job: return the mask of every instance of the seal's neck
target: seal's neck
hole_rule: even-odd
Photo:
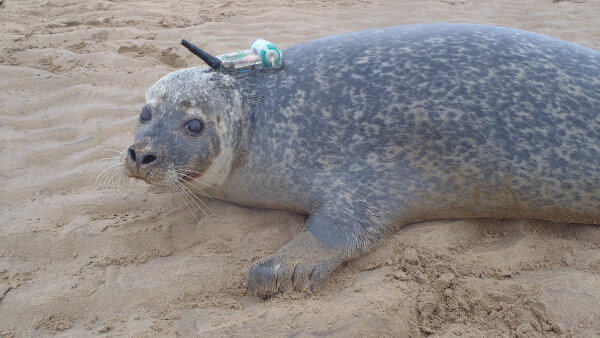
[[[240,100],[239,101],[239,108],[232,120],[232,147],[233,151],[232,172],[246,165],[246,161],[248,153],[252,146],[255,136],[257,117],[261,110],[260,103],[264,101],[264,97],[260,93],[260,88],[257,88],[260,84],[256,76],[250,76],[238,79]]]

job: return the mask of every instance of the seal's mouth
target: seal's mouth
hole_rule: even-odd
[[[143,173],[139,171],[135,172],[134,171],[132,177],[143,181],[149,184],[153,184],[156,183],[152,181],[152,172],[150,171]]]
[[[131,163],[129,163],[125,164],[125,166],[128,170],[125,172],[132,178],[139,179],[144,181],[147,183],[151,184],[151,182],[149,182],[148,176],[149,172],[144,172],[143,174],[140,170],[139,166],[136,165]]]
[[[127,169],[124,171],[126,175],[132,178],[141,180],[148,184],[157,185],[164,178],[165,174],[160,171],[162,170],[157,170],[153,168],[147,169],[142,168],[134,163],[127,163],[123,166]]]

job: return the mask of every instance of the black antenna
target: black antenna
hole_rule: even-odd
[[[199,57],[204,61],[213,69],[218,70],[220,69],[222,63],[220,59],[204,51],[195,45],[184,39],[182,39],[181,44],[185,47],[191,52],[195,55]]]

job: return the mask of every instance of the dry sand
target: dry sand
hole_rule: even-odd
[[[94,180],[104,166],[96,160],[112,156],[110,149],[122,150],[132,142],[135,124],[147,90],[157,79],[176,69],[203,64],[177,43],[184,36],[215,54],[242,49],[259,36],[285,46],[328,35],[382,26],[443,21],[497,24],[547,34],[600,50],[600,5],[596,0],[564,1],[541,0],[511,1],[460,0],[424,1],[343,0],[151,1],[60,0],[56,1],[4,0],[0,10],[0,336],[62,335],[67,336],[100,335],[154,336],[195,335],[370,335],[600,335],[600,226],[555,224],[537,221],[460,220],[427,222],[403,227],[375,251],[340,268],[314,295],[290,293],[265,302],[247,293],[244,274],[252,262],[277,250],[302,229],[304,217],[286,212],[253,209],[216,201],[208,202],[216,214],[209,218],[172,205],[167,196],[140,182],[127,182],[121,191],[104,187]]]

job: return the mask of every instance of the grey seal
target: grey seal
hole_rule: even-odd
[[[127,175],[167,187],[180,186],[230,202],[254,207],[292,210],[309,216],[304,230],[277,252],[252,264],[246,277],[249,289],[263,298],[291,289],[302,291],[315,289],[339,264],[365,253],[398,226],[425,220],[456,218],[533,218],[561,222],[600,224],[600,52],[579,45],[535,33],[493,26],[466,24],[424,24],[376,29],[323,38],[296,45],[284,50],[284,69],[236,78],[207,68],[190,68],[174,72],[159,80],[147,93],[147,101],[141,112],[133,145],[124,152],[123,166]]]

